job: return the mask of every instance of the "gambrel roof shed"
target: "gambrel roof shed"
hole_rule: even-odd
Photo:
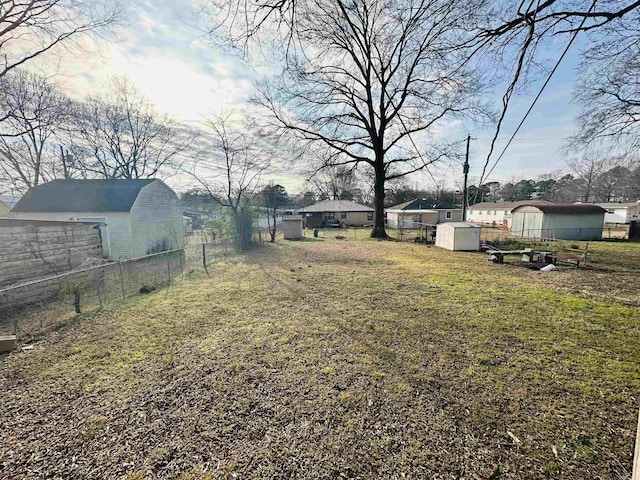
[[[175,192],[162,181],[155,179],[70,179],[52,181],[33,188],[19,201],[12,211],[17,218],[24,219],[59,221],[76,221],[93,223],[99,228],[103,249],[103,255],[110,259],[117,260],[124,257],[130,258],[139,257],[158,252],[182,248],[184,244],[184,230],[182,208]]]
[[[55,180],[31,189],[13,208],[13,212],[126,212],[130,211],[142,188],[158,180],[154,179],[99,179],[93,180],[75,179]]]

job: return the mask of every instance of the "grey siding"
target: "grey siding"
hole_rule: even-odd
[[[604,214],[582,214],[578,215],[572,214],[545,214],[544,228],[549,232],[549,238],[569,240],[597,240],[602,238],[602,234]]]
[[[131,238],[133,256],[137,257],[146,255],[154,251],[183,248],[184,244],[184,230],[182,209],[177,196],[170,188],[160,181],[156,181],[142,188],[130,212],[132,233]]]
[[[458,209],[451,210],[438,210],[438,223],[459,222],[463,221],[462,216],[462,210]],[[447,218],[447,212],[451,212],[451,218]]]
[[[5,219],[0,221],[0,287],[11,285],[66,272],[94,262],[100,255],[100,244],[97,232],[90,224],[37,221],[24,221],[13,219]]]

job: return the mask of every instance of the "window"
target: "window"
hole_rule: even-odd
[[[325,212],[324,217],[326,219],[334,219],[335,217],[335,212]]]
[[[341,217],[342,219],[346,219],[347,217],[347,212],[341,212]]]
[[[367,220],[369,221],[373,220],[374,214],[373,212],[368,212],[367,215]]]
[[[452,217],[452,213],[451,211],[447,211],[446,214],[446,219],[451,219]]]

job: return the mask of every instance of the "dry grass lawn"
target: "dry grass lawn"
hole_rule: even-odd
[[[592,263],[587,270],[568,269],[546,274],[511,265],[492,265],[482,254],[454,253],[423,245],[320,239],[269,246],[238,261],[219,264],[208,275],[169,289],[131,300],[116,309],[85,317],[37,342],[34,349],[0,359],[0,478],[161,478],[194,479],[243,478],[586,479],[629,479],[640,387],[640,244],[592,244]]]

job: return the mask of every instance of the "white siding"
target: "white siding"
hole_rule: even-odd
[[[117,260],[121,257],[127,257],[131,258],[133,254],[131,242],[131,233],[130,214],[127,212],[15,212],[15,218],[26,219],[52,220],[63,221],[74,221],[80,218],[107,218],[107,223],[108,235],[110,244],[108,249],[109,253],[108,259]]]
[[[511,233],[512,235],[532,238],[539,238],[546,235],[543,231],[543,220],[544,214],[538,211],[534,212],[521,209],[512,214]]]
[[[467,221],[476,223],[502,225],[504,218],[508,218],[510,215],[510,209],[477,209],[473,207],[470,207],[467,212]]]
[[[182,210],[177,195],[161,181],[156,181],[142,188],[131,209],[132,245],[133,256],[144,256],[164,245],[168,249],[184,248],[184,231]]]

